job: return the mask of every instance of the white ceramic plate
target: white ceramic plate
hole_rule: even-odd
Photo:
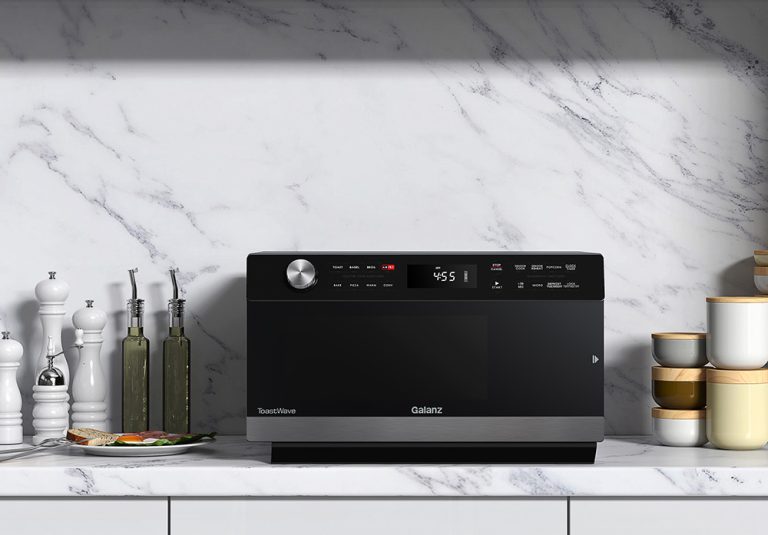
[[[187,444],[156,446],[104,446],[72,445],[72,448],[81,450],[87,454],[102,456],[119,457],[137,457],[166,456],[184,453],[193,448],[209,444],[214,441],[206,438],[204,441]]]

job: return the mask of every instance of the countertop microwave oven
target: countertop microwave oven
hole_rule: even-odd
[[[247,256],[247,438],[270,443],[272,462],[593,462],[597,443],[603,439],[604,268],[601,254],[570,252],[261,252]]]

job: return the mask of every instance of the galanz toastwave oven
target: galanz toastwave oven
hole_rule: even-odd
[[[373,252],[359,253],[266,252],[249,255],[247,263],[248,352],[247,439],[272,443],[272,462],[593,462],[597,442],[603,440],[603,315],[604,279],[602,255],[589,253],[413,253]]]

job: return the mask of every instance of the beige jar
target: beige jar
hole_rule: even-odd
[[[707,389],[706,430],[708,440],[715,446],[722,449],[737,450],[761,449],[768,441],[768,369],[746,370],[732,370],[706,369]]]

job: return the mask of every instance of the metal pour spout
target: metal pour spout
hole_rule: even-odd
[[[135,269],[131,269],[127,270],[129,271],[130,280],[132,288],[132,299],[135,300],[137,299],[137,287],[135,277],[135,273],[138,272],[138,268],[133,268]]]
[[[179,270],[176,268],[169,269],[171,280],[173,288],[173,298],[174,300],[178,300],[179,296],[179,291],[177,282],[176,277],[176,272]]]

